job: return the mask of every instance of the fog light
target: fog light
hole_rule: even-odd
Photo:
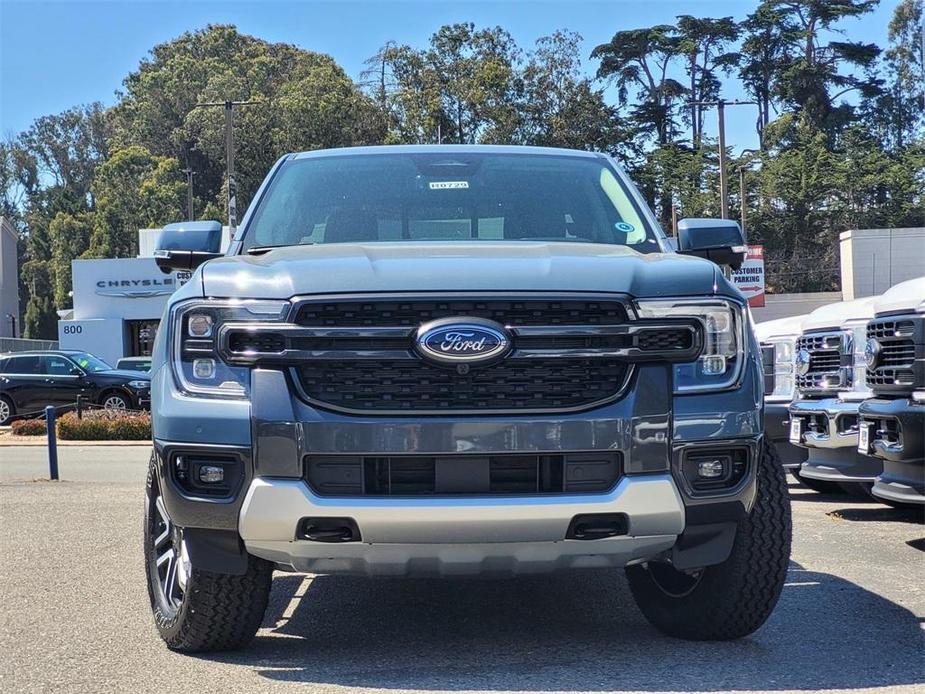
[[[208,465],[204,465],[199,468],[199,480],[204,483],[211,484],[220,483],[224,481],[224,467]]]
[[[215,360],[211,359],[196,359],[193,363],[193,373],[195,378],[205,380],[212,379],[215,375]]]
[[[210,337],[212,333],[213,321],[211,316],[206,314],[191,314],[188,320],[188,332],[191,337]]]
[[[723,476],[725,467],[722,460],[707,460],[699,461],[698,466],[698,477],[705,479],[716,479]]]
[[[723,355],[711,355],[702,358],[703,371],[705,375],[720,375],[725,373],[727,368],[726,363],[726,357]]]

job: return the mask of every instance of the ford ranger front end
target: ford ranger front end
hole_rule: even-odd
[[[621,170],[603,155],[547,149],[478,147],[392,147],[316,152],[285,157],[271,173],[243,220],[226,257],[208,260],[172,298],[158,336],[152,371],[154,456],[148,487],[147,563],[152,605],[161,636],[179,651],[238,646],[253,634],[272,570],[401,576],[523,573],[566,568],[625,567],[639,605],[659,628],[688,638],[734,638],[758,628],[777,600],[789,556],[789,503],[779,461],[762,436],[762,369],[744,300],[709,258],[730,263],[741,255],[741,235],[734,223],[691,220],[681,224],[681,255],[670,251],[653,217]],[[238,620],[221,622],[222,638],[190,637],[200,587],[215,578],[251,595]],[[178,252],[175,244],[159,256],[166,267],[203,262],[208,247]],[[193,224],[165,230],[165,235],[209,237],[210,227]]]

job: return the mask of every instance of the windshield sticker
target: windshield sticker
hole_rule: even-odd
[[[469,185],[467,181],[442,181],[440,182],[429,182],[429,188],[433,190],[469,189]]]
[[[634,231],[635,229],[634,225],[626,222],[618,222],[613,225],[619,231],[625,233],[629,233]]]

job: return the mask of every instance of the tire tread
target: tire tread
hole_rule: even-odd
[[[706,567],[700,583],[690,594],[680,598],[670,597],[664,594],[643,567],[628,567],[627,572],[632,592],[641,610],[653,625],[669,635],[691,640],[729,640],[743,637],[755,631],[767,620],[776,605],[786,579],[790,556],[792,525],[789,495],[785,476],[774,447],[764,442],[758,465],[756,500],[749,516],[740,522],[730,557],[719,565]]]

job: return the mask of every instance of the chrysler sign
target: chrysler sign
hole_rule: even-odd
[[[120,318],[126,320],[149,320],[159,318],[171,294],[181,287],[189,277],[189,273],[179,273],[165,274],[160,271],[153,258],[130,258],[126,259],[81,259],[72,261],[74,320],[84,320],[106,318]]]
[[[95,293],[102,296],[107,296],[133,298],[144,298],[171,294],[178,286],[174,278],[170,277],[143,279],[121,279],[117,280],[107,279],[97,281]]]

